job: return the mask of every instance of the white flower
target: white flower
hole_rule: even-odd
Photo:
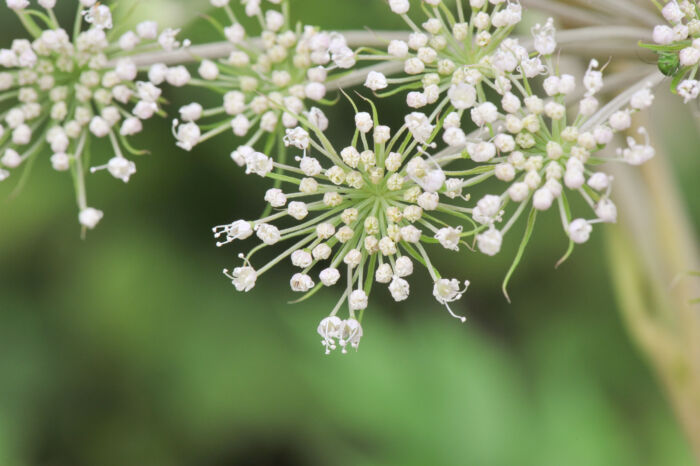
[[[348,344],[356,350],[358,349],[360,340],[363,334],[362,328],[359,322],[355,318],[351,318],[344,321],[339,338],[339,343],[342,348],[342,354],[348,353],[346,348]]]
[[[356,249],[350,249],[347,253],[343,259],[343,262],[351,268],[357,267],[361,263],[362,259],[362,254],[360,250]]]
[[[274,166],[273,160],[265,155],[259,152],[253,152],[245,158],[246,169],[246,174],[250,174],[253,173],[259,176],[264,177],[271,172]]]
[[[696,48],[691,46],[683,49],[679,52],[680,65],[684,67],[690,67],[695,65],[700,62],[700,51]]]
[[[89,127],[90,131],[94,135],[99,138],[104,137],[110,132],[110,126],[105,119],[99,116],[96,116],[91,119]]]
[[[554,200],[554,196],[551,190],[545,187],[539,189],[534,193],[533,198],[533,205],[536,209],[541,210],[547,210],[551,207]]]
[[[79,214],[79,220],[80,224],[89,229],[94,229],[103,217],[103,212],[99,210],[89,207],[88,207],[81,210]]]
[[[97,28],[102,29],[110,29],[113,27],[112,16],[109,7],[97,3],[87,10],[83,12],[86,22],[91,23]]]
[[[245,30],[239,23],[235,23],[232,25],[224,28],[224,32],[225,36],[231,43],[236,44],[242,42],[245,37]]]
[[[397,302],[405,301],[408,297],[410,292],[410,286],[408,282],[402,278],[395,276],[388,287],[393,299]]]
[[[501,200],[499,196],[493,195],[486,195],[479,200],[476,207],[474,209],[472,214],[475,221],[482,224],[490,224],[497,220],[500,214],[501,204]]]
[[[490,142],[485,142],[483,141],[478,143],[467,143],[467,151],[472,159],[476,162],[482,163],[490,160],[496,156],[496,145]]]
[[[441,228],[436,234],[435,237],[440,243],[443,247],[450,250],[459,251],[459,243],[461,239],[462,227],[460,226],[456,228],[450,227]]]
[[[323,338],[322,343],[324,345],[326,354],[330,354],[331,351],[336,349],[336,340],[342,337],[343,328],[345,324],[338,316],[330,316],[323,319],[320,323],[317,330],[318,334]]]
[[[460,290],[461,283],[455,279],[445,279],[443,278],[436,281],[433,288],[433,295],[439,303],[445,305],[452,316],[459,319],[463,322],[465,322],[467,318],[455,315],[451,310],[448,303],[453,302],[461,298],[463,294],[467,289],[469,285],[469,281],[464,281],[464,288]]]
[[[608,188],[612,177],[611,177],[606,174],[601,172],[597,172],[592,175],[588,180],[587,184],[594,189],[598,191],[602,191]]]
[[[574,243],[581,244],[587,242],[590,237],[592,230],[592,226],[584,219],[575,219],[569,224],[568,229],[568,234],[571,239]]]
[[[408,0],[389,0],[389,4],[392,12],[399,14],[406,14],[409,10],[410,5]]]
[[[157,32],[158,26],[155,21],[145,21],[138,24],[136,28],[136,34],[143,39],[149,40],[153,40],[157,38]]]
[[[0,160],[2,164],[9,168],[16,168],[22,163],[23,159],[15,150],[8,148]]]
[[[325,131],[328,127],[329,123],[328,119],[323,112],[323,111],[316,107],[312,107],[306,115],[310,123],[321,130],[321,131]]]
[[[242,220],[237,220],[231,224],[218,226],[213,228],[214,236],[215,238],[219,238],[225,234],[227,240],[216,243],[217,247],[227,244],[236,240],[243,240],[249,238],[253,233],[253,228],[249,222]]]
[[[324,286],[331,286],[335,285],[338,281],[340,277],[339,271],[335,268],[330,267],[325,269],[320,272],[319,277]]]
[[[197,124],[192,122],[188,122],[178,126],[176,135],[177,141],[177,146],[185,150],[190,151],[198,143],[201,136],[201,132]],[[177,120],[174,121],[174,127],[178,124]]]
[[[368,297],[364,291],[359,289],[351,292],[348,301],[350,310],[354,312],[354,311],[363,310],[367,308],[368,302]]]
[[[365,86],[374,91],[385,89],[388,85],[386,77],[383,73],[375,71],[370,71],[367,76],[366,80],[364,84]]]
[[[297,250],[292,253],[291,258],[292,264],[297,267],[304,268],[310,266],[313,262],[313,258],[309,252],[302,250]]]
[[[355,124],[358,130],[362,132],[362,133],[366,133],[370,131],[373,127],[373,123],[372,118],[370,114],[366,112],[360,112],[355,115]]]
[[[607,223],[616,223],[617,219],[617,209],[614,203],[608,199],[603,198],[597,203],[595,207],[595,212],[599,219]]]
[[[402,58],[407,55],[409,50],[408,45],[405,41],[397,40],[392,40],[389,44],[388,49],[388,53],[393,56],[398,58]]]
[[[610,118],[609,123],[612,128],[617,131],[623,131],[627,129],[631,126],[631,117],[628,111],[616,111]]]
[[[217,65],[213,61],[209,60],[203,60],[200,65],[198,70],[199,74],[203,79],[208,80],[214,80],[218,78],[219,74],[219,69]]]
[[[180,31],[179,29],[174,29],[168,28],[161,33],[158,38],[158,42],[163,49],[167,51],[171,51],[179,47],[180,47],[180,42],[175,38]]]
[[[70,160],[69,156],[65,153],[56,153],[51,156],[50,160],[54,170],[59,171],[65,171],[69,170],[70,166]]]
[[[267,190],[264,198],[266,202],[267,202],[273,207],[277,208],[282,207],[286,205],[287,199],[283,192],[277,188],[272,188]]]
[[[272,245],[276,243],[281,239],[281,235],[279,229],[273,225],[267,224],[259,224],[256,229],[256,234],[258,238],[268,245]]]
[[[427,99],[425,95],[421,92],[409,92],[407,95],[407,105],[412,108],[420,108],[427,105]]]
[[[651,106],[654,100],[654,96],[649,88],[644,88],[633,95],[630,101],[630,106],[634,109],[641,110],[647,108]]]
[[[7,3],[8,8],[15,10],[21,10],[26,8],[30,5],[28,0],[6,0],[6,5]]]
[[[314,287],[314,283],[312,279],[307,274],[299,273],[295,273],[290,281],[290,286],[293,291],[298,292],[306,292]]]
[[[113,177],[121,180],[125,183],[129,181],[130,177],[136,172],[136,167],[134,162],[128,160],[123,157],[117,156],[110,159],[106,167],[109,172]]]
[[[326,87],[321,83],[315,82],[311,82],[306,85],[304,89],[305,95],[310,99],[316,101],[323,99],[326,93]]]
[[[287,210],[288,210],[289,215],[298,220],[304,219],[308,214],[308,209],[305,203],[299,201],[295,201],[290,203]]]
[[[242,267],[236,267],[230,275],[228,269],[224,269],[223,274],[230,278],[237,291],[247,292],[254,288],[257,278],[257,272],[251,267],[246,266]]]
[[[696,99],[700,94],[700,81],[694,80],[684,80],[678,85],[677,90],[678,94],[683,97],[686,104],[691,101]]]
[[[484,102],[471,110],[471,117],[474,122],[478,126],[482,126],[489,123],[493,123],[498,117],[498,110],[496,106],[490,102]]]
[[[494,228],[492,228],[482,233],[477,236],[477,244],[480,251],[485,254],[490,256],[494,256],[500,252],[502,243],[502,234]]]
[[[676,0],[671,0],[664,6],[662,10],[662,14],[666,20],[672,23],[677,23],[681,21],[685,16],[685,15],[679,6]]]
[[[674,32],[672,28],[666,25],[656,25],[653,31],[652,37],[654,42],[660,45],[666,45],[670,44],[674,41],[675,37]]]
[[[286,135],[284,138],[284,142],[287,147],[291,145],[300,149],[307,149],[309,145],[310,141],[309,135],[307,131],[300,127],[295,128],[286,130]]]
[[[453,84],[448,91],[448,97],[453,106],[458,110],[463,110],[468,109],[474,106],[476,102],[476,89],[471,85],[463,83]]]
[[[126,136],[134,135],[139,133],[143,130],[143,126],[142,121],[135,117],[130,117],[125,119],[119,131],[121,135]]]
[[[533,30],[534,42],[534,47],[537,52],[542,55],[552,55],[556,49],[555,30],[552,19],[550,17],[544,26],[537,24]]]
[[[627,141],[628,145],[628,148],[622,149],[618,149],[618,153],[621,154],[626,162],[631,165],[641,165],[655,156],[655,150],[649,143],[649,138],[648,134],[644,128],[640,128],[639,133],[645,136],[646,140],[645,144],[638,144],[632,137],[628,137]]]
[[[180,108],[179,112],[181,117],[183,121],[188,122],[193,122],[198,120],[201,118],[203,109],[199,103],[194,102]]]

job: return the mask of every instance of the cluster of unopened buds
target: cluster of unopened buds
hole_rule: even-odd
[[[361,323],[372,291],[382,284],[396,303],[408,300],[414,268],[426,271],[437,302],[462,323],[467,319],[451,309],[467,290],[469,281],[442,276],[428,252],[436,246],[455,253],[476,249],[488,256],[499,254],[505,236],[525,214],[528,218],[520,252],[507,276],[511,276],[532,233],[538,212],[557,210],[571,247],[589,240],[594,224],[616,222],[618,210],[611,199],[612,177],[598,168],[605,161],[641,165],[655,154],[643,127],[631,134],[633,114],[653,105],[652,81],[644,79],[604,106],[599,100],[605,66],[592,59],[581,79],[560,71],[553,19],[533,27],[531,41],[512,36],[524,17],[520,2],[501,0],[457,0],[454,12],[440,0],[423,0],[423,9],[412,11],[409,0],[388,0],[388,10],[400,16],[407,25],[406,37],[386,41],[383,47],[361,46],[353,51],[343,34],[290,22],[290,0],[210,0],[226,23],[209,18],[225,40],[220,56],[200,56],[201,48],[176,39],[178,29],[161,31],[150,20],[115,38],[109,5],[80,0],[72,37],[56,23],[53,0],[38,0],[43,12],[32,8],[28,0],[5,0],[16,13],[34,40],[18,39],[0,53],[0,145],[0,180],[50,147],[50,162],[57,171],[70,171],[75,178],[81,225],[93,229],[103,213],[86,205],[85,173],[104,169],[124,183],[136,172],[135,163],[125,156],[141,154],[128,140],[143,129],[142,121],[163,113],[160,85],[166,83],[175,88],[196,87],[215,95],[215,107],[193,101],[180,108],[172,127],[175,144],[186,151],[225,132],[234,138],[226,150],[245,173],[271,180],[260,219],[241,219],[213,228],[219,246],[253,238],[258,241],[226,275],[238,291],[252,291],[261,275],[285,261],[295,268],[288,285],[304,301],[325,287],[341,287],[338,302],[317,328],[326,350],[358,348],[363,332]],[[656,27],[653,48],[670,64],[667,74],[682,74],[676,91],[688,101],[700,93],[695,77],[700,61],[700,24],[696,2],[674,0],[658,6],[670,24]],[[321,108],[335,103],[327,95],[340,77],[365,86],[358,99],[345,96],[354,108],[354,136],[342,144],[325,133],[332,123]],[[384,125],[377,107],[383,97],[404,95],[407,108],[401,126]],[[94,138],[109,140],[111,157],[102,165],[88,166]],[[256,266],[259,252],[286,242],[283,252]],[[573,216],[570,196],[579,196],[590,208],[590,214]],[[171,51],[183,55],[182,45],[195,69],[166,60]],[[163,57],[145,65],[133,57],[144,52]],[[617,135],[627,135],[627,145],[611,151]],[[469,191],[478,184],[483,195],[473,200]]]

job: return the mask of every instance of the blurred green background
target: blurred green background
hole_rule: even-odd
[[[260,214],[265,188],[258,177],[245,177],[227,156],[236,142],[222,137],[187,154],[177,149],[169,136],[169,121],[151,121],[139,143],[153,152],[137,161],[138,172],[127,186],[103,173],[88,177],[89,204],[105,211],[104,221],[82,242],[70,178],[52,171],[48,159],[37,164],[27,186],[17,198],[11,196],[17,176],[0,186],[0,466],[209,465],[631,465],[694,465],[688,446],[654,377],[621,325],[603,256],[605,247],[600,230],[557,272],[553,266],[567,245],[556,214],[543,216],[525,259],[511,284],[512,305],[508,305],[499,288],[517,246],[516,234],[496,259],[465,253],[461,263],[436,250],[436,259],[446,275],[469,278],[473,285],[455,310],[470,317],[462,326],[432,300],[429,284],[413,280],[411,299],[402,307],[392,302],[387,291],[377,287],[363,325],[365,335],[358,353],[324,356],[315,327],[336,301],[331,291],[300,305],[288,306],[290,265],[279,266],[247,294],[237,293],[220,270],[237,264],[237,247],[215,248],[210,226]],[[332,1],[294,1],[294,18],[333,29],[399,27],[397,20],[380,0]],[[696,133],[687,113],[670,99],[659,109],[671,152],[698,221]],[[162,23],[176,24],[197,11],[207,11],[207,1],[143,1]],[[0,46],[7,46],[20,32],[16,18],[0,6]],[[336,137],[347,137],[348,109],[342,104],[330,115]],[[195,40],[213,39],[214,33],[201,20],[185,32]],[[166,95],[175,106],[206,98],[196,91]],[[61,17],[72,17],[73,2],[62,2]]]

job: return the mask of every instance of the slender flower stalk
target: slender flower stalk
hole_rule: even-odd
[[[148,21],[139,24],[136,29],[117,36],[109,6],[90,0],[77,1],[76,13],[71,35],[58,24],[53,8],[56,2],[49,0],[38,1],[42,9],[30,8],[27,0],[6,0],[6,5],[15,12],[31,39],[15,39],[9,49],[0,49],[0,182],[22,166],[28,171],[36,158],[46,152],[47,146],[52,154],[50,161],[55,170],[70,172],[74,181],[79,211],[79,220],[84,229],[92,229],[99,223],[104,213],[87,205],[85,179],[88,172],[106,170],[114,177],[126,183],[136,171],[135,163],[126,156],[146,153],[135,149],[128,138],[143,131],[143,122],[156,114],[162,115],[160,89],[152,83],[137,80],[139,69],[129,55],[159,48],[173,49],[179,46],[173,30],[165,30],[159,36],[156,22]],[[89,166],[95,139],[107,140],[112,156],[103,165]]]
[[[618,199],[626,214],[618,227],[608,230],[606,237],[609,267],[623,318],[632,337],[649,359],[667,393],[678,418],[686,433],[696,458],[700,460],[700,314],[698,310],[700,258],[696,234],[672,173],[669,154],[660,153],[638,173],[617,169],[614,173],[618,181]]]

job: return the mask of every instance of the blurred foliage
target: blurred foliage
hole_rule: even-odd
[[[140,143],[154,151],[136,162],[139,171],[127,187],[103,173],[90,176],[91,204],[107,212],[98,229],[81,242],[69,177],[52,172],[48,159],[38,162],[27,187],[15,198],[9,180],[0,189],[0,466],[197,465],[563,465],[670,466],[694,464],[690,452],[649,369],[629,341],[616,311],[602,255],[602,235],[597,235],[556,272],[552,267],[567,245],[556,215],[541,216],[531,247],[511,286],[512,306],[500,295],[500,283],[518,244],[515,237],[495,260],[468,253],[457,263],[446,253],[438,258],[447,274],[471,278],[473,287],[455,309],[470,316],[465,326],[452,319],[431,298],[429,283],[414,282],[411,300],[399,307],[384,290],[377,289],[364,323],[365,336],[357,354],[324,356],[315,328],[335,300],[330,292],[301,305],[287,306],[289,266],[267,274],[252,293],[238,294],[220,272],[236,263],[237,248],[216,249],[210,226],[260,213],[264,188],[258,177],[245,177],[227,156],[236,141],[216,140],[189,154],[178,151],[168,137],[169,122],[151,122]],[[334,2],[331,16],[326,0],[294,1],[298,18],[340,29],[399,26],[380,0]],[[666,122],[673,151],[697,219],[697,150],[683,150],[689,120],[675,122],[670,111]],[[3,47],[19,33],[13,18],[2,13],[0,43]],[[330,113],[339,138],[350,121],[345,103]],[[206,8],[206,2],[160,1],[163,7]],[[200,96],[188,92],[167,95],[176,107]],[[211,37],[202,20],[186,31],[193,37]],[[399,119],[400,107],[387,118]]]

